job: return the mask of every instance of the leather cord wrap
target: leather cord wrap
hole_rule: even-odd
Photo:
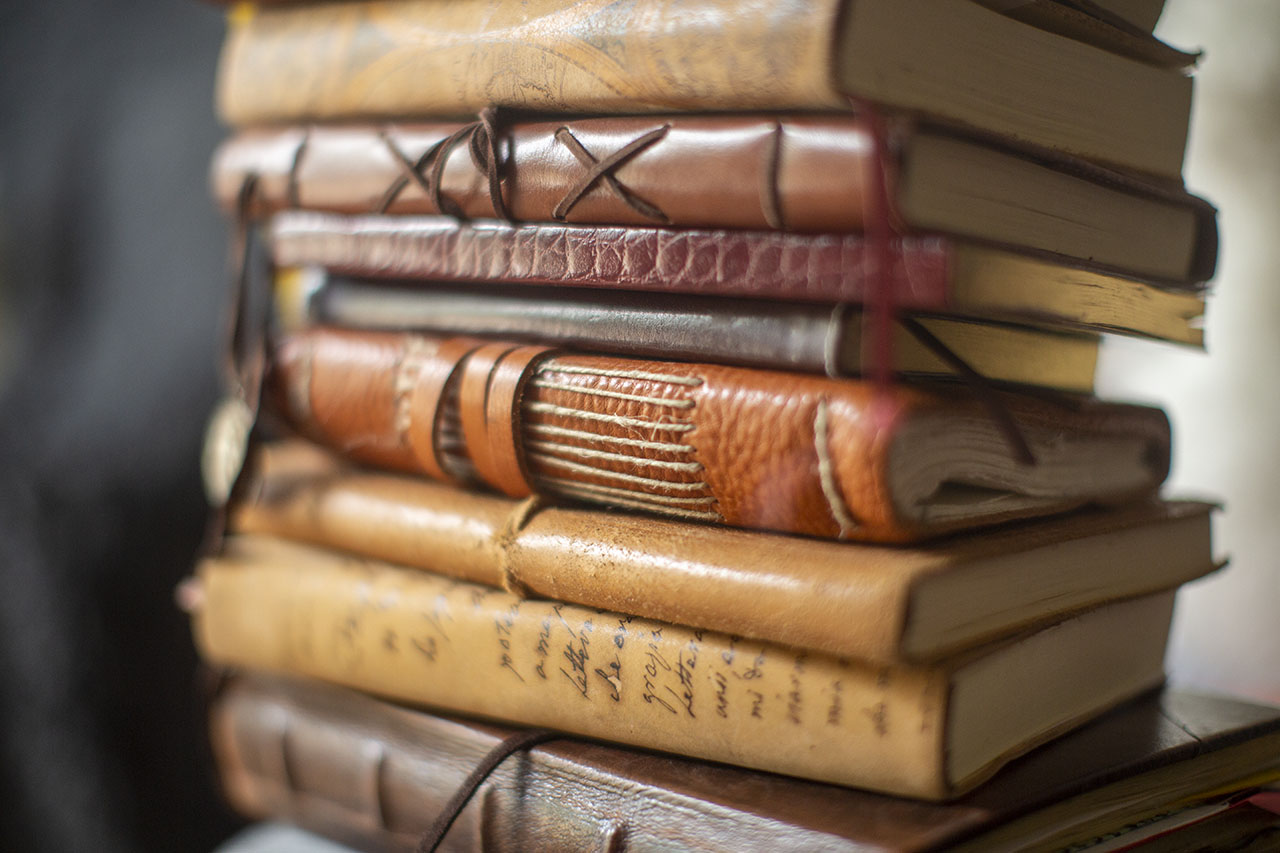
[[[546,347],[494,343],[483,346],[471,353],[463,366],[460,390],[460,405],[463,437],[468,453],[479,477],[490,486],[514,499],[528,497],[534,491],[526,473],[518,442],[521,398],[530,369],[537,360],[552,350]]]
[[[559,733],[544,729],[533,729],[514,733],[501,741],[489,751],[457,789],[431,826],[421,838],[415,853],[433,853],[438,849],[446,834],[467,803],[487,778],[510,756],[543,743],[563,737]]]
[[[410,426],[408,440],[415,457],[426,474],[441,481],[457,485],[460,481],[444,467],[440,451],[443,404],[449,384],[463,362],[470,354],[482,345],[480,341],[467,338],[452,338],[443,342],[419,372],[409,399]]]

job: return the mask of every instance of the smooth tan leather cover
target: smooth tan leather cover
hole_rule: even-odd
[[[1126,168],[1178,178],[1190,109],[1191,83],[1180,73],[1129,60],[1020,23],[963,0],[653,0],[621,4],[601,0],[400,0],[311,4],[304,8],[257,9],[247,5],[233,15],[219,70],[218,105],[223,118],[234,125],[377,117],[472,115],[489,106],[557,113],[627,113],[848,109],[851,96],[923,113]],[[1108,81],[1105,91],[1087,84],[1096,76]]]
[[[1197,794],[1213,787],[1231,791],[1268,762],[1274,777],[1280,714],[1276,708],[1168,689],[1127,705],[1017,761],[974,793],[948,804],[931,804],[570,739],[552,741],[501,764],[447,834],[441,850],[581,853],[668,849],[724,853],[747,851],[918,851],[946,849],[963,840],[983,851],[982,834],[1017,818],[1068,803],[1065,813],[1044,825],[1061,846],[1087,839],[1093,833],[1076,827],[1093,816],[1087,807],[1070,808],[1072,799],[1168,769],[1182,768],[1182,778],[1203,776]],[[510,730],[406,709],[343,689],[252,674],[226,681],[211,705],[210,732],[224,789],[231,802],[247,816],[294,821],[364,849],[410,852],[471,767]],[[1169,808],[1170,790],[1153,781],[1104,819],[1103,832]],[[1205,763],[1252,744],[1254,749],[1206,776]],[[1026,846],[1036,835],[1029,829],[1018,836]]]
[[[230,518],[233,531],[272,535],[422,569],[526,596],[570,602],[868,661],[891,663],[909,659],[903,645],[916,588],[943,573],[983,581],[991,567],[1013,563],[1022,567],[1026,588],[1040,590],[1035,606],[1024,610],[1005,602],[994,623],[972,629],[964,641],[910,657],[925,662],[1016,631],[1033,622],[1114,599],[1179,584],[1212,570],[1206,505],[1193,503],[1147,504],[1016,525],[915,548],[890,548],[783,536],[553,504],[530,509],[525,503],[476,491],[465,491],[419,479],[352,469],[304,442],[262,447]],[[1203,547],[1162,557],[1158,574],[1132,572],[1112,557],[1139,549],[1130,536],[1152,540],[1187,521],[1204,525]],[[1081,589],[1047,578],[1039,560],[1048,553],[1070,562],[1111,561],[1115,569],[1108,581]],[[966,604],[969,620],[986,622],[992,615],[981,599]]]
[[[244,667],[320,679],[405,701],[789,775],[928,799],[944,798],[972,788],[1010,759],[1158,683],[1173,596],[1165,593],[1098,608],[1009,642],[997,643],[935,665],[880,667],[576,605],[519,599],[502,591],[269,539],[243,537],[227,541],[223,554],[203,561],[185,597],[193,604],[193,629],[201,654],[214,665]],[[953,714],[972,714],[980,698],[953,708],[954,697],[993,667],[1005,674],[1013,717],[1033,708],[1014,736],[965,733],[962,746],[974,760],[955,773],[950,755]],[[1101,667],[1097,655],[1081,659],[1080,649],[1096,647],[1135,618],[1145,627],[1106,649]],[[1044,690],[1071,690],[1070,711],[1041,699]],[[1035,648],[1031,661],[1053,660],[1052,668],[1031,664],[1020,652]]]
[[[877,387],[869,382],[711,365],[532,352],[515,344],[445,345],[449,338],[315,328],[287,336],[275,347],[270,379],[278,409],[301,431],[354,459],[401,471],[428,472],[439,466],[458,480],[478,479],[514,498],[540,492],[696,520],[827,537],[901,541],[1015,517],[1051,513],[1094,500],[1117,501],[1153,492],[1168,472],[1168,421],[1160,410],[1076,400],[1067,405],[1012,394],[999,396],[1046,471],[1080,462],[1080,452],[1099,442],[1117,441],[1127,448],[1128,466],[1095,466],[1077,487],[1059,491],[1041,482],[1028,502],[990,501],[964,504],[965,512],[942,520],[930,502],[907,498],[897,472],[913,458],[903,436],[930,423],[938,436],[991,425],[992,412],[966,390]],[[935,483],[993,487],[981,473],[985,465],[955,453],[936,453]],[[446,435],[461,433],[461,453],[448,451]],[[455,392],[459,425],[447,416]],[[437,382],[442,372],[456,374],[456,382]]]

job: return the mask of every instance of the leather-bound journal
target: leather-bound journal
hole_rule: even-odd
[[[244,7],[230,17],[231,28],[219,69],[218,102],[222,117],[234,125],[474,114],[492,106],[542,112],[608,114],[801,110],[850,111],[850,97],[1062,151],[1123,169],[1180,178],[1193,85],[1181,68],[1157,67],[1019,22],[968,0],[682,0],[642,0],[622,5],[604,0],[375,0],[260,9]]]
[[[280,267],[320,267],[355,277],[522,286],[552,286],[824,303],[859,303],[873,300],[882,287],[897,308],[1102,331],[1114,330],[1192,344],[1202,344],[1203,292],[1195,289],[1157,287],[1112,275],[1053,263],[1039,258],[937,236],[907,236],[892,240],[885,277],[874,277],[875,254],[863,234],[828,234],[631,226],[595,226],[552,223],[513,225],[495,221],[461,221],[448,216],[354,216],[292,209],[273,216],[269,228],[272,257]]]
[[[1178,187],[1144,181],[1068,157],[906,119],[896,119],[879,131],[866,118],[779,114],[585,118],[559,121],[510,120],[493,126],[454,123],[328,126],[249,130],[225,142],[213,160],[212,189],[225,210],[234,211],[245,177],[256,176],[253,212],[259,215],[291,207],[348,214],[443,214],[476,219],[686,228],[856,232],[866,227],[881,174],[888,183],[889,217],[901,231],[942,233],[1141,278],[1183,284],[1204,281],[1212,275],[1218,243],[1214,208]],[[481,135],[503,154],[500,165],[472,156],[469,141]]]
[[[373,330],[414,331],[477,336],[569,347],[582,351],[698,361],[850,376],[873,372],[876,356],[870,319],[859,306],[792,303],[565,288],[529,289],[514,287],[403,285],[330,276],[313,269],[281,271],[277,278],[278,305],[304,303],[299,316],[281,320],[301,327],[314,324]],[[945,352],[936,351],[934,340],[971,369],[991,382],[1037,386],[1078,393],[1092,393],[1100,336],[942,316],[916,316],[894,323],[891,362],[893,372],[906,378],[959,379],[963,375]]]
[[[284,336],[273,349],[269,376],[275,409],[301,432],[355,460],[448,481],[482,483],[515,498],[542,493],[701,521],[827,537],[901,541],[1025,516],[1044,515],[1094,501],[1117,502],[1153,493],[1166,476],[1169,450],[1168,421],[1161,410],[1074,398],[1059,400],[993,392],[989,398],[953,385],[922,388],[708,364],[563,354],[544,347],[417,335],[315,328]],[[1019,439],[1031,458],[1017,454]]]
[[[1121,707],[1017,761],[973,793],[947,804],[921,802],[570,739],[540,745],[501,764],[444,838],[443,850],[589,850],[674,849],[739,853],[743,850],[821,850],[825,852],[1062,849],[1205,802],[1280,778],[1280,710],[1234,699],[1167,688]],[[395,706],[349,690],[244,674],[225,682],[211,707],[210,728],[223,787],[231,803],[246,815],[293,821],[367,850],[410,851],[470,768],[510,730]]]
[[[1192,502],[1142,503],[1007,526],[912,548],[833,542],[653,518],[640,514],[545,503],[533,508],[518,500],[415,478],[354,468],[302,441],[264,446],[251,462],[249,475],[229,516],[232,531],[271,535],[420,569],[545,600],[558,600],[878,663],[927,662],[1106,601],[1174,587],[1214,569],[1208,505]]]
[[[197,646],[211,664],[268,670],[334,682],[399,700],[774,772],[930,799],[952,797],[988,778],[1007,761],[1159,683],[1174,595],[1171,590],[1102,606],[929,665],[875,665],[618,613],[530,599],[444,577],[262,537],[229,538],[220,556],[203,559],[182,597],[190,605]]]
[[[1053,850],[1073,847],[1168,812],[1184,811],[1280,777],[1280,711],[1243,701],[1170,689],[1138,699],[1011,764],[995,780],[948,804],[925,803],[572,739],[552,741],[500,764],[445,837],[441,851],[529,851],[679,850],[730,853],[747,850],[864,851],[958,851]],[[232,805],[249,816],[293,821],[366,850],[411,851],[465,774],[510,730],[403,708],[343,689],[247,674],[226,681],[212,704],[210,727],[223,788]]]

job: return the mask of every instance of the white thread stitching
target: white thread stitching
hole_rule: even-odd
[[[821,398],[818,403],[814,421],[815,445],[817,455],[821,487],[831,512],[840,527],[840,537],[842,538],[858,528],[858,524],[849,513],[840,494],[834,475],[832,462],[828,445],[828,423],[829,415],[827,399]]]
[[[688,483],[671,482],[617,472],[609,471],[543,454],[529,454],[527,458],[552,467],[557,467],[585,474],[634,483],[653,488],[687,492],[706,489],[706,482]]]
[[[552,372],[593,376],[637,379],[655,381],[690,387],[698,387],[703,384],[703,380],[695,377],[687,377],[640,371],[634,371],[599,369],[571,365],[561,366],[554,361],[545,363],[538,370],[539,375]]]
[[[684,497],[654,494],[584,482],[554,477],[539,477],[539,484],[549,485],[564,490],[575,490],[580,492],[625,498],[641,499],[655,503],[690,506],[700,504],[704,505],[716,503],[716,498],[712,496]]]
[[[608,390],[566,384],[554,383],[535,377],[530,384],[538,388],[549,390],[562,391],[587,395],[632,401],[658,406],[686,409],[694,406],[696,401],[688,399],[671,399],[633,394]]]
[[[575,438],[585,441],[615,443],[638,448],[676,453],[692,452],[695,448],[690,445],[636,439],[577,430],[545,424],[530,424],[525,427],[527,432]]]
[[[420,373],[426,361],[425,352],[428,348],[422,339],[410,338],[394,374],[393,395],[395,409],[394,428],[401,443],[405,442],[412,425],[412,408],[410,404],[411,395]]]
[[[557,452],[585,459],[599,459],[688,473],[696,473],[704,467],[698,462],[683,462],[667,460],[658,460],[586,448],[549,441],[527,441],[524,446],[531,451]]]
[[[617,416],[566,407],[539,401],[524,402],[524,407],[527,411],[566,417],[598,421],[631,427],[667,432],[688,432],[694,429],[695,425],[680,421],[672,422],[651,421],[646,419]]]
[[[613,505],[657,512],[662,514],[700,520],[717,521],[722,520],[722,516],[717,512],[688,510],[656,504],[641,500],[630,500],[619,497],[612,497],[609,502]],[[563,488],[558,491],[568,496],[593,497],[591,493],[576,488]]]

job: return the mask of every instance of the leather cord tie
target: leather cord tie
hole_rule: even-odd
[[[630,191],[612,173],[634,157],[666,136],[670,129],[670,125],[664,125],[637,138],[603,159],[597,159],[573,135],[567,126],[560,127],[555,134],[555,139],[565,145],[569,150],[587,170],[586,174],[570,189],[553,210],[552,217],[558,221],[564,221],[570,212],[594,185],[601,182],[617,198],[629,207],[644,216],[663,224],[669,224],[670,220],[659,208]]]
[[[855,112],[860,114],[869,126],[871,141],[866,191],[862,194],[864,206],[863,215],[869,270],[867,276],[867,309],[863,315],[864,338],[872,341],[874,354],[870,371],[875,382],[886,390],[893,380],[893,356],[892,323],[898,309],[890,272],[893,257],[892,246],[896,231],[892,219],[890,187],[892,180],[887,171],[891,161],[886,155],[886,122],[872,102],[850,97],[850,102]]]
[[[209,515],[200,550],[210,555],[220,549],[228,521],[227,507],[244,488],[258,436],[259,409],[266,366],[270,315],[272,271],[270,262],[261,248],[254,212],[260,188],[259,176],[252,171],[244,176],[237,197],[233,256],[235,260],[230,304],[225,319],[223,358],[224,398],[210,420],[203,446],[201,464],[206,493],[214,510]]]
[[[502,528],[496,535],[493,542],[496,555],[502,588],[506,591],[522,599],[530,597],[531,590],[520,580],[510,559],[510,550],[518,540],[520,532],[537,512],[549,504],[544,497],[534,494],[520,502],[507,517]]]
[[[975,370],[914,318],[900,316],[897,321],[908,333],[954,370],[982,403],[1003,435],[1017,461],[1024,465],[1036,465],[1036,459],[1024,435],[1007,407],[996,392],[989,379]]]
[[[390,184],[372,212],[384,214],[409,184],[417,184],[429,198],[439,213],[459,219],[467,219],[465,213],[457,203],[443,194],[442,185],[443,173],[452,152],[465,141],[474,166],[485,175],[494,216],[508,222],[512,221],[501,192],[501,160],[498,148],[500,136],[497,108],[489,107],[480,113],[477,120],[460,128],[448,137],[432,145],[415,161],[410,161],[384,128],[379,135],[402,174]],[[429,177],[423,176],[429,166]]]
[[[422,836],[416,849],[417,853],[434,853],[461,812],[484,781],[510,756],[562,736],[558,733],[543,729],[534,729],[515,733],[504,739],[489,751],[456,790],[426,833]]]
[[[467,338],[452,338],[442,342],[433,355],[425,361],[417,374],[408,400],[409,414],[408,442],[423,472],[435,479],[456,485],[460,484],[460,479],[446,468],[443,457],[441,435],[444,418],[444,405],[449,386],[462,364],[470,354],[483,345],[483,341]]]
[[[871,131],[870,175],[864,217],[871,268],[869,276],[868,311],[864,313],[864,331],[867,317],[871,318],[874,355],[871,371],[876,382],[886,388],[893,380],[893,362],[892,329],[895,320],[914,337],[957,371],[986,408],[1008,443],[1016,460],[1022,464],[1035,465],[1035,458],[1011,414],[988,381],[915,320],[899,317],[890,268],[895,260],[894,243],[900,241],[900,229],[894,212],[890,188],[894,182],[891,159],[887,155],[889,127],[875,105],[861,99],[849,98],[852,108],[863,115]]]
[[[485,345],[472,352],[463,365],[460,383],[460,407],[463,437],[468,454],[480,479],[511,498],[528,497],[533,491],[525,470],[518,440],[520,425],[520,401],[531,368],[537,360],[552,351],[546,347],[495,343]]]
[[[288,207],[293,210],[302,208],[300,198],[298,174],[310,141],[311,129],[309,125],[303,132],[303,136],[293,154],[289,171],[287,175],[286,196]]]
[[[769,145],[765,148],[761,163],[759,196],[761,201],[762,214],[769,227],[778,231],[786,231],[786,224],[782,212],[778,189],[778,181],[784,134],[783,125],[775,121]]]

